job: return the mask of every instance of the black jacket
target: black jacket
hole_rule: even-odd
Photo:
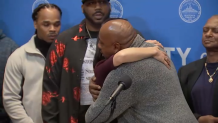
[[[197,119],[201,116],[194,111],[194,107],[192,101],[191,92],[193,87],[200,75],[204,67],[204,63],[206,62],[206,58],[204,58],[199,60],[198,60],[191,63],[185,66],[184,66],[179,69],[178,74],[182,89],[185,97],[189,106],[196,117]],[[218,82],[216,82],[215,89],[213,97],[214,97],[213,102],[213,116],[218,117]]]

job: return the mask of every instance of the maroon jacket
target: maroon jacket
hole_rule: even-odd
[[[102,60],[96,64],[94,71],[95,73],[96,80],[96,84],[100,85],[102,88],[105,79],[106,79],[107,76],[110,72],[111,71],[116,68],[113,64],[113,59],[114,55],[109,58],[104,60]]]

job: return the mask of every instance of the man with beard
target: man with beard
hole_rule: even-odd
[[[9,58],[6,65],[4,78],[3,89],[3,103],[6,111],[10,117],[13,123],[43,123],[41,115],[42,84],[43,74],[44,68],[46,55],[52,42],[55,40],[60,30],[61,24],[61,17],[62,13],[61,9],[57,6],[53,4],[40,4],[34,11],[32,14],[32,18],[34,22],[34,26],[36,30],[35,34],[31,38],[28,42],[13,52]]]
[[[43,121],[49,123],[69,123],[71,120],[71,123],[85,123],[85,114],[90,105],[94,102],[89,91],[89,82],[90,78],[94,76],[93,67],[93,60],[96,50],[97,37],[102,23],[109,18],[111,9],[110,5],[109,0],[82,0],[82,11],[86,18],[79,24],[65,31],[59,35],[56,41],[52,44],[48,53],[44,74],[43,83],[42,113]]]

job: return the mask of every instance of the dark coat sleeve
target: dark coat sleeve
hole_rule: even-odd
[[[59,115],[58,102],[60,98],[59,97],[60,82],[62,67],[63,58],[62,57],[64,50],[65,46],[62,42],[58,42],[62,40],[61,39],[57,39],[51,46],[49,50],[47,55],[44,73],[43,80],[43,85],[42,90],[43,88],[42,97],[42,114],[43,122],[46,123],[58,123],[59,121]]]

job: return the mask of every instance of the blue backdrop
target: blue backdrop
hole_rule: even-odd
[[[112,10],[111,17],[120,17],[127,18],[135,28],[139,30],[143,34],[146,39],[155,39],[161,42],[165,47],[165,49],[173,61],[177,69],[186,64],[205,56],[205,50],[202,45],[201,41],[202,33],[202,28],[208,19],[213,15],[218,14],[218,0],[111,0]],[[81,11],[81,0],[0,0],[0,29],[3,29],[6,35],[12,38],[18,45],[22,45],[27,42],[34,33],[34,28],[33,23],[31,18],[32,10],[39,4],[43,2],[47,2],[57,4],[62,9],[63,13],[62,22],[62,26],[61,31],[65,30],[79,23],[84,17]]]

